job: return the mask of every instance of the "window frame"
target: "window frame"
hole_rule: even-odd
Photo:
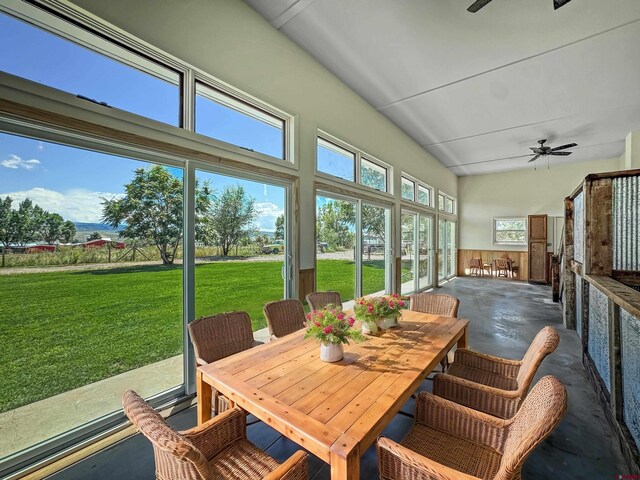
[[[288,161],[289,156],[287,146],[287,120],[281,116],[244,100],[235,95],[230,94],[219,88],[214,87],[196,78],[194,89],[194,113],[193,130],[196,134],[201,135],[214,140],[238,147],[249,152],[267,156],[267,157],[282,161]],[[210,101],[237,112],[248,117],[274,127],[279,128],[282,132],[282,158],[269,155],[262,152],[222,140],[206,134],[202,133],[196,131],[197,125],[195,119],[195,99],[198,95]],[[206,89],[206,92],[198,91],[199,85]]]
[[[299,169],[296,153],[297,146],[295,117],[290,114],[222,81],[214,76],[135,37],[86,12],[79,6],[43,0],[33,0],[29,3],[18,0],[4,0],[0,6],[0,11],[53,34],[134,68],[158,77],[158,72],[152,72],[132,59],[139,58],[178,73],[181,79],[179,86],[179,116],[178,127],[114,107],[106,107],[77,97],[71,93],[4,72],[0,72],[0,83],[18,84],[19,89],[34,95],[63,99],[62,103],[69,103],[84,109],[166,133],[178,134],[189,140],[196,140],[230,158],[250,164],[261,164],[268,163],[294,169]],[[219,140],[195,132],[195,84],[196,80],[240,102],[284,120],[284,160]],[[117,55],[108,49],[109,44],[132,53],[130,57]],[[96,46],[93,42],[103,43],[102,47]]]
[[[437,199],[438,205],[437,203],[436,209],[444,215],[457,216],[457,199],[451,195],[439,190],[437,194]],[[447,202],[450,201],[452,205],[452,210],[450,211],[447,210]],[[440,202],[440,198],[444,199],[443,200],[443,204],[441,209]]]
[[[402,196],[402,188],[400,194],[400,198],[402,202],[411,202],[411,204],[416,205],[422,208],[434,209],[433,202],[434,188],[428,184],[402,171],[401,176],[401,187],[402,187],[402,181],[405,180],[414,183],[414,194],[413,199],[409,199]],[[429,203],[424,203],[419,201],[419,197],[420,189],[427,190],[429,197]]]
[[[499,245],[526,246],[528,243],[527,239],[528,237],[528,221],[527,217],[513,216],[507,217],[494,217],[492,221],[493,245]],[[498,241],[497,236],[497,232],[521,232],[525,235],[523,241]],[[510,229],[500,230],[497,229],[497,225],[499,221],[513,221],[522,222],[524,227],[523,229],[514,230]]]
[[[364,191],[382,195],[389,197],[393,195],[393,167],[389,164],[352,145],[321,129],[317,129],[316,134],[316,147],[314,151],[315,156],[314,167],[315,176],[337,182],[350,187],[356,186]],[[354,156],[354,180],[352,181],[331,174],[318,169],[318,161],[317,150],[319,139],[347,151]],[[363,160],[385,170],[386,174],[385,182],[386,190],[380,190],[362,183],[362,162]]]

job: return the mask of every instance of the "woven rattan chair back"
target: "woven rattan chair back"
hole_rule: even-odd
[[[517,377],[518,389],[522,390],[526,393],[541,363],[547,355],[551,353],[558,347],[560,340],[559,334],[553,327],[545,326],[535,337],[524,356]]]
[[[264,307],[264,314],[266,318],[272,338],[279,338],[299,330],[305,327],[305,315],[302,303],[296,299],[287,299],[268,303]]]
[[[509,271],[510,267],[509,266],[509,262],[507,258],[499,258],[495,260],[495,266],[498,277],[499,276],[503,273],[505,277],[508,276]]]
[[[192,442],[171,428],[157,412],[132,390],[128,390],[123,395],[122,400],[125,413],[133,424],[152,444],[154,451],[156,470],[156,478],[161,479],[205,479],[212,478],[212,473],[206,458],[193,444]]]
[[[458,313],[458,309],[460,301],[456,298],[448,295],[427,293],[418,293],[410,296],[410,310],[437,315],[452,317],[457,317]]]
[[[503,454],[499,470],[495,478],[496,480],[519,479],[522,466],[527,457],[559,423],[566,411],[567,405],[567,395],[565,386],[556,378],[552,376],[545,376],[537,382],[508,426],[506,438],[504,443]]]
[[[246,312],[241,311],[224,313],[195,320],[188,325],[189,334],[199,363],[203,362],[210,363],[220,359],[251,348],[254,343],[250,317]]]
[[[469,274],[472,275],[482,275],[482,270],[483,266],[482,259],[480,258],[471,258],[469,261],[469,270],[470,268]]]
[[[316,292],[310,293],[306,296],[306,300],[312,310],[320,310],[328,305],[332,305],[341,306],[342,302],[341,297],[339,292],[331,291],[326,291],[322,292]]]

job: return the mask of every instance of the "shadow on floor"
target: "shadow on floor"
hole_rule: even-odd
[[[531,455],[523,468],[523,478],[539,480],[610,479],[626,472],[627,468],[587,378],[581,362],[581,344],[576,332],[563,329],[560,307],[551,301],[551,288],[519,282],[497,282],[488,279],[468,277],[451,281],[436,292],[457,296],[461,300],[459,316],[470,320],[469,344],[471,349],[515,359],[521,358],[533,337],[545,324],[558,328],[561,338],[560,347],[543,362],[536,379],[548,374],[556,375],[567,387],[569,402],[568,413],[557,429]],[[81,479],[154,479],[154,464],[151,444],[137,434],[50,477],[54,480]],[[249,439],[281,462],[298,449],[297,445],[262,423],[248,427]],[[361,458],[361,479],[371,480],[378,477],[375,446],[372,446]],[[398,414],[382,434],[399,441],[411,427],[411,419]],[[171,417],[168,422],[178,429],[190,428],[196,424],[195,407]],[[328,466],[314,456],[310,458],[310,478],[317,480],[330,479]],[[402,409],[408,413],[414,408],[411,399]],[[424,382],[421,389],[430,389],[430,382]]]

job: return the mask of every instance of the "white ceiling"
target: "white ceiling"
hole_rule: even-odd
[[[623,154],[625,134],[640,129],[640,0],[574,0],[554,12],[552,0],[494,0],[475,15],[466,11],[472,0],[246,0],[253,8],[373,105],[458,176],[528,168],[527,158],[512,158],[527,154],[540,138],[547,138],[550,146],[574,142],[579,145],[569,157],[550,157],[553,164],[610,158]]]

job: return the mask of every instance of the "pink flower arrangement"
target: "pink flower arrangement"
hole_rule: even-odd
[[[406,301],[399,295],[396,293],[384,296],[367,298],[363,297],[356,299],[354,309],[355,314],[357,319],[364,323],[373,323],[377,320],[394,317],[397,318],[401,315],[401,310],[406,307]]]
[[[305,338],[314,337],[325,344],[333,343],[336,344],[348,344],[350,339],[358,342],[364,338],[359,330],[352,329],[356,319],[343,313],[340,307],[333,305],[328,305],[322,310],[317,310],[306,314],[306,318],[307,330]]]

